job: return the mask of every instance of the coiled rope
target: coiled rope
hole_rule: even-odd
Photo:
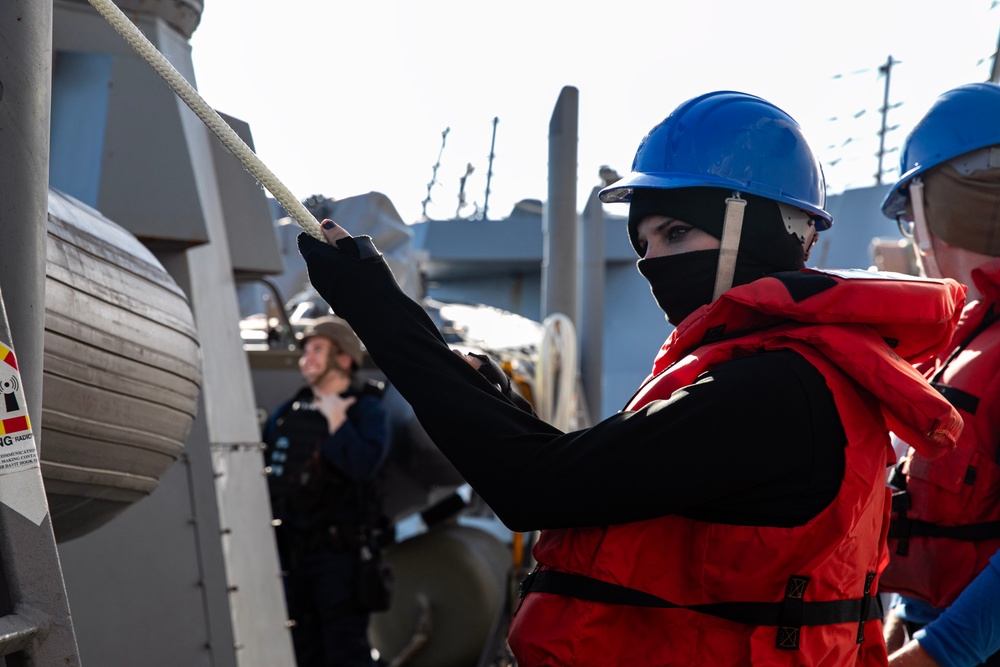
[[[313,237],[325,242],[318,221],[258,157],[229,125],[202,97],[111,0],[89,0],[90,3],[173,90],[218,138],[260,184],[271,193],[295,222]]]
[[[539,348],[539,361],[535,371],[535,381],[537,396],[536,411],[540,418],[563,431],[574,430],[577,426],[577,417],[574,404],[574,392],[577,375],[577,340],[575,328],[571,319],[564,314],[554,313],[543,320],[543,338]]]

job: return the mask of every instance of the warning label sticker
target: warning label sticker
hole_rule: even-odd
[[[38,466],[37,453],[27,411],[27,407],[14,354],[12,350],[0,343],[0,475],[6,474]]]

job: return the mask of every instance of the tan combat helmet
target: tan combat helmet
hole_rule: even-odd
[[[324,337],[332,341],[339,349],[350,357],[357,369],[362,365],[363,358],[361,342],[348,323],[341,318],[334,316],[327,316],[316,320],[306,328],[301,338],[302,345],[310,338],[318,336]]]

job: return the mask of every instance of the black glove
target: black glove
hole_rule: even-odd
[[[324,241],[318,240],[303,231],[296,237],[299,251],[306,263],[310,282],[337,314],[343,305],[340,298],[347,296],[343,293],[351,289],[350,283],[355,272],[346,270],[347,265],[381,257],[370,236],[347,237],[338,241],[336,247]]]
[[[339,240],[335,246],[317,239],[305,232],[301,232],[297,237],[297,243],[300,253],[309,265],[312,260],[340,262],[357,261],[380,256],[370,236],[364,235],[353,237],[347,237]]]
[[[534,411],[529,402],[514,390],[510,378],[491,358],[486,355],[473,353],[470,352],[469,355],[477,359],[481,362],[478,372],[486,379],[497,387],[503,395],[516,405],[521,410],[530,414],[534,414]]]
[[[510,379],[496,363],[491,358],[486,355],[469,352],[468,355],[475,358],[481,362],[478,372],[485,378],[493,384],[497,386],[504,395],[509,397],[511,390],[511,384]]]

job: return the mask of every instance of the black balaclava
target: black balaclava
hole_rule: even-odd
[[[776,201],[752,195],[741,194],[747,202],[733,283],[734,286],[748,283],[775,272],[801,269],[804,265],[804,250],[797,237],[786,230]],[[641,274],[647,279],[656,302],[666,314],[668,321],[676,326],[700,306],[710,303],[712,299],[719,256],[719,249],[690,252],[671,256],[639,260],[637,266]],[[629,238],[638,254],[637,228],[640,221],[652,215],[662,215],[686,222],[721,240],[725,217],[726,201],[733,193],[728,190],[701,187],[670,190],[636,189],[632,194],[628,220]]]

